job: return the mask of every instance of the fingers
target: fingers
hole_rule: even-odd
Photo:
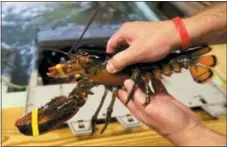
[[[144,105],[146,96],[145,95],[139,87],[137,88],[136,89],[134,93],[133,98],[134,103],[140,107],[142,107]],[[128,94],[131,90],[133,86],[134,82],[132,80],[128,79],[124,82],[124,84],[128,92]]]
[[[123,33],[121,31],[117,31],[110,39],[107,44],[106,52],[108,53],[112,53],[116,51],[115,50],[119,45],[123,44],[127,44],[124,37]]]
[[[159,93],[168,94],[169,96],[168,92],[165,87],[161,80],[156,78],[151,78],[152,87],[153,87],[155,93]]]
[[[132,40],[132,37],[128,31],[127,23],[126,23],[121,26],[121,27],[109,40],[107,44],[107,48],[106,51],[107,53],[111,53],[115,52],[116,48],[120,46],[126,44],[131,46],[125,50],[118,53],[110,60],[109,61],[106,68],[108,72],[113,73],[115,73],[121,70],[128,65],[136,62],[135,59],[135,58],[137,55],[137,53],[136,53],[131,50],[132,46],[131,44]]]
[[[127,106],[130,111],[131,112],[135,115],[134,116],[141,120],[142,116],[142,110],[141,110],[131,101],[130,100]],[[120,90],[122,89],[118,90],[118,94],[117,92],[118,97],[123,104],[125,104],[127,100],[128,92],[124,90]]]
[[[108,72],[113,73],[115,73],[121,70],[125,67],[136,62],[135,58],[137,57],[137,54],[132,51],[130,51],[131,45],[129,48],[118,53],[111,59],[109,60],[106,68]]]
[[[106,52],[109,53],[113,53],[118,46],[122,44],[126,44],[130,45],[131,39],[130,40],[131,36],[130,38],[130,32],[128,32],[128,28],[129,28],[127,24],[129,23],[124,23],[117,32],[115,32],[109,40],[107,44],[107,47]]]

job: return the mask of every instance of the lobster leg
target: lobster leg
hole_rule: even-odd
[[[102,107],[108,92],[108,90],[105,86],[105,90],[100,103],[98,107],[98,108],[95,113],[92,117],[91,121],[92,125],[91,123],[92,127],[92,134],[91,134],[92,136],[95,131],[95,126],[97,119],[99,113]]]
[[[114,103],[116,98],[117,90],[118,90],[117,87],[114,87],[112,91],[113,92],[112,97],[112,99],[110,105],[108,106],[106,115],[105,124],[101,131],[101,134],[104,132],[107,127],[110,120],[111,119],[111,115],[113,110]]]
[[[160,79],[156,78],[151,78],[152,86],[154,90],[155,93],[161,93],[169,95],[169,94],[166,88]]]
[[[130,92],[129,93],[128,98],[127,96],[126,106],[130,100],[131,100],[135,90],[137,82],[138,82],[140,75],[140,70],[137,68],[135,69],[134,70],[131,78],[134,82],[134,84]]]
[[[146,96],[145,102],[144,105],[146,105],[150,103],[150,96],[154,94],[151,89],[149,85],[149,81],[148,83],[149,80],[143,76],[142,77],[143,82],[144,80],[145,86],[145,90],[142,90],[145,92]]]

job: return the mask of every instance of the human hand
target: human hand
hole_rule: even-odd
[[[117,47],[123,44],[128,44],[129,46],[127,49],[118,53],[108,62],[107,67],[108,72],[114,73],[119,71],[128,65],[140,62],[140,63],[160,60],[170,53],[173,49],[180,45],[180,38],[178,34],[177,30],[174,24],[170,21],[163,21],[161,22],[130,22],[123,24],[119,30],[111,37],[107,44],[107,53],[113,53]]]
[[[154,95],[150,97],[150,102],[148,105],[144,106],[145,99],[145,95],[138,86],[133,96],[133,100],[129,102],[127,106],[134,116],[148,126],[153,129],[160,134],[168,139],[173,143],[177,145],[201,145],[205,144],[198,141],[204,133],[209,132],[197,115],[186,106],[175,99],[168,93],[161,81],[157,79],[153,79],[152,84],[154,91]],[[125,85],[126,90],[122,90],[122,89],[118,91],[118,96],[121,101],[125,104],[128,95],[133,85],[133,80],[126,80],[124,85]],[[211,135],[206,135],[209,136]]]

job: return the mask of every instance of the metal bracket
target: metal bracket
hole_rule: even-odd
[[[90,135],[92,133],[91,126],[91,121],[89,120],[77,120],[79,121],[75,121],[69,122],[67,123],[69,127],[75,136],[77,136]]]
[[[223,104],[210,104],[212,105],[206,104],[208,105],[204,105],[203,104],[202,109],[212,116],[213,117],[218,117],[220,115],[226,114],[227,109],[226,108]]]
[[[125,129],[130,129],[135,128],[140,126],[141,124],[133,115],[129,114],[128,114],[124,116],[118,116],[116,117],[117,119],[120,123]]]

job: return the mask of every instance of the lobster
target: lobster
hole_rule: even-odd
[[[72,82],[77,82],[76,87],[70,92],[68,96],[58,96],[54,98],[44,106],[43,106],[28,113],[16,121],[16,126],[20,132],[26,135],[38,135],[49,131],[64,123],[69,119],[74,116],[85,103],[88,96],[94,94],[91,90],[94,86],[104,85],[105,90],[100,103],[91,120],[92,134],[95,130],[95,126],[97,117],[104,102],[108,92],[112,91],[112,99],[107,109],[107,113],[104,126],[101,131],[102,134],[109,123],[111,116],[118,89],[123,88],[123,82],[129,78],[135,81],[135,83],[128,97],[126,104],[132,99],[137,84],[146,95],[146,99],[144,105],[145,107],[149,102],[149,97],[154,94],[154,93],[148,83],[155,79],[161,80],[163,76],[170,76],[174,73],[180,73],[182,68],[189,69],[191,75],[195,82],[200,83],[204,83],[209,80],[210,80],[213,74],[211,67],[215,66],[217,62],[215,55],[203,55],[211,51],[210,47],[204,45],[193,48],[185,52],[176,52],[172,53],[163,59],[162,60],[150,63],[139,63],[129,66],[117,73],[108,73],[106,69],[106,64],[108,61],[114,54],[98,53],[83,51],[82,50],[73,55],[66,63],[56,65],[48,68],[48,77],[55,78],[62,78]]]

